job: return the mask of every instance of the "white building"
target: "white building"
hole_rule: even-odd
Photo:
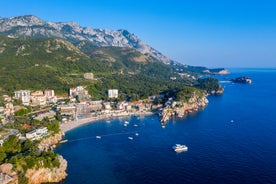
[[[48,131],[47,127],[41,127],[43,128],[39,128],[27,133],[26,134],[26,138],[29,139],[33,140],[37,140],[43,137],[48,135]]]
[[[57,97],[55,95],[54,90],[46,90],[45,89],[44,94],[48,103],[56,103],[57,101]]]
[[[108,97],[111,98],[118,98],[118,89],[109,89],[108,92]]]
[[[21,101],[23,105],[29,105],[30,101],[30,91],[28,90],[19,90],[21,91],[16,91],[14,92],[15,94],[14,98],[19,100]]]

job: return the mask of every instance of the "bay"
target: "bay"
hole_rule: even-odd
[[[68,184],[81,183],[116,183],[121,184],[128,183],[156,183],[160,184],[171,183],[270,183],[276,183],[276,118],[275,114],[276,94],[276,69],[230,69],[231,74],[218,77],[225,89],[223,96],[208,96],[209,103],[204,110],[189,116],[181,120],[172,120],[166,124],[166,128],[162,128],[156,115],[136,117],[136,116],[98,121],[67,132],[65,138],[68,142],[58,146],[55,151],[63,156],[68,162],[68,176],[64,182]],[[244,76],[252,77],[253,81],[252,85],[237,84],[226,82],[229,78]],[[188,151],[177,154],[172,150],[172,146],[177,143],[188,145]],[[125,121],[129,122],[129,126],[124,126]],[[101,135],[101,140],[95,137]],[[127,138],[133,136],[133,141]]]

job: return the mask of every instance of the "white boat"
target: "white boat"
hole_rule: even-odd
[[[138,125],[136,124],[132,125],[135,127],[138,127]]]
[[[128,125],[129,123],[130,122],[126,121],[123,123]]]
[[[175,152],[181,152],[189,150],[188,149],[188,147],[186,145],[176,144],[171,148],[173,148]]]
[[[101,136],[96,136],[97,139],[101,139]]]
[[[133,140],[133,137],[128,137],[129,140]]]
[[[135,133],[136,136],[139,136],[139,133]]]
[[[124,124],[125,128],[127,125],[128,124]]]
[[[165,125],[162,125],[162,128],[165,128]]]

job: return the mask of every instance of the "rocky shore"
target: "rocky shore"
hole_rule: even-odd
[[[195,94],[192,98],[191,97],[187,103],[183,102],[176,102],[170,106],[166,106],[166,107],[161,110],[163,111],[159,114],[160,116],[160,122],[163,124],[167,122],[172,117],[183,118],[189,113],[198,111],[200,109],[204,108],[208,103],[208,101],[206,97],[200,97],[196,95]]]
[[[67,175],[66,171],[67,167],[67,162],[63,157],[59,155],[58,158],[60,165],[58,168],[51,168],[53,169],[46,168],[42,168],[37,170],[35,169],[28,169],[25,176],[29,179],[29,183],[32,184],[48,183],[59,182],[65,179]]]
[[[38,145],[39,150],[42,151],[49,151],[55,149],[56,145],[57,144],[61,141],[64,135],[64,134],[61,130],[60,132],[51,136],[47,137],[42,140],[41,141]]]
[[[27,169],[26,172],[25,177],[28,178],[28,183],[31,184],[50,183],[55,182],[59,182],[65,179],[67,175],[66,171],[67,167],[67,161],[60,155],[58,155],[58,160],[60,164],[59,167],[49,168],[41,168],[37,169],[33,168],[31,169]],[[9,163],[5,163],[5,164],[0,165],[0,183],[7,184],[18,184],[18,174],[20,174],[16,172],[15,173],[13,164]],[[61,141],[64,135],[63,131],[45,138],[39,143],[38,147],[41,152],[44,151],[48,151],[53,150],[60,141]]]

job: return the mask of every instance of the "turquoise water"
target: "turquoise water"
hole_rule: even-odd
[[[157,116],[131,117],[112,119],[108,121],[100,121],[77,128],[67,133],[65,138],[70,141],[59,146],[56,151],[64,156],[68,163],[68,176],[64,183],[72,184],[79,183],[118,183],[122,184],[137,183],[198,183],[276,183],[276,112],[275,108],[276,100],[276,69],[232,69],[230,75],[220,77],[221,82],[233,77],[248,76],[253,79],[253,85],[234,84],[227,82],[222,82],[226,92],[221,96],[208,96],[209,104],[205,109],[182,120],[169,122],[163,130],[160,125]],[[189,151],[176,154],[171,147],[176,143],[184,144],[189,147]],[[127,127],[123,126],[125,121],[131,122]],[[102,139],[95,139],[96,135],[101,135]],[[128,139],[129,135],[133,137],[132,141]],[[138,132],[139,136],[134,135]]]

